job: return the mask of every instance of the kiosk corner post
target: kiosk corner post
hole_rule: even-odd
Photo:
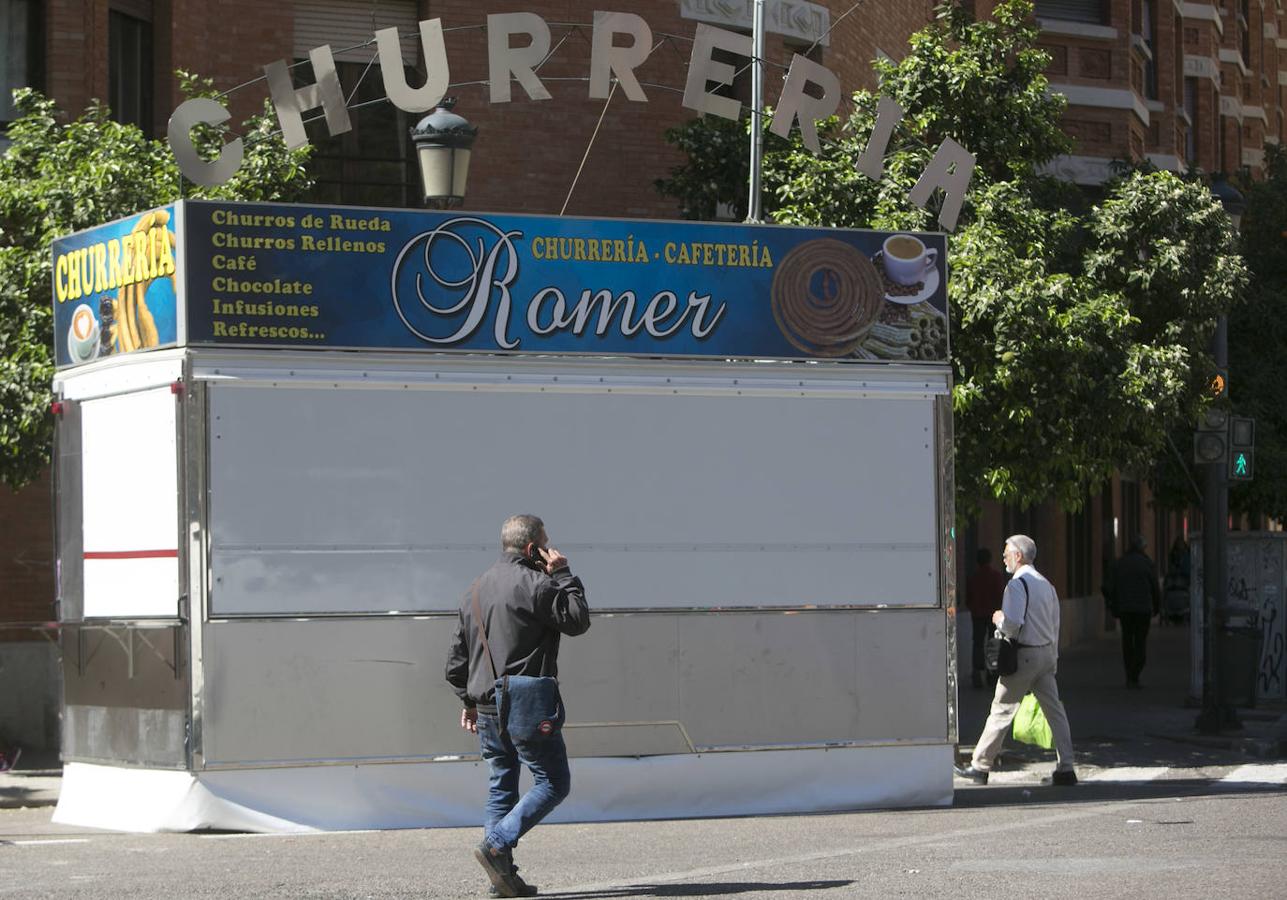
[[[189,358],[184,365],[184,390],[179,396],[179,482],[182,495],[179,524],[181,563],[181,575],[186,581],[184,588],[185,603],[181,613],[187,638],[188,698],[188,729],[186,747],[190,771],[205,769],[203,733],[205,684],[204,669],[204,644],[210,585],[209,535],[207,509],[209,457],[208,426],[208,390],[205,382],[194,378],[192,362]]]
[[[940,575],[939,591],[945,620],[945,650],[947,657],[945,689],[947,693],[947,742],[954,746],[959,738],[956,619],[957,594],[955,522],[954,435],[951,399],[951,380],[949,376],[947,394],[935,400],[936,455],[938,472],[937,492]]]

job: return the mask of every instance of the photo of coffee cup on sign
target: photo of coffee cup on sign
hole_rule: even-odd
[[[100,325],[90,306],[82,303],[74,310],[68,332],[67,339],[69,355],[73,362],[85,362],[93,359],[99,355]]]
[[[886,300],[896,303],[909,304],[920,302],[933,295],[938,288],[937,249],[928,248],[918,237],[907,234],[894,234],[885,240],[879,253],[886,279]]]

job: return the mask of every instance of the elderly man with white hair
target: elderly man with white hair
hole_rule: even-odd
[[[1036,543],[1027,535],[1014,535],[1006,540],[1003,558],[1006,570],[1013,576],[1006,587],[1001,609],[994,613],[993,620],[999,631],[1018,643],[1018,664],[1016,672],[999,677],[989,715],[968,767],[954,766],[956,776],[986,785],[993,764],[1024,696],[1030,692],[1035,694],[1052,731],[1057,758],[1056,769],[1046,782],[1063,787],[1077,784],[1069,724],[1056,684],[1060,615],[1059,601],[1053,585],[1032,566],[1036,555]]]

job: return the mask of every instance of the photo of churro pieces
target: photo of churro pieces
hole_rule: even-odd
[[[116,346],[118,354],[131,352],[134,348],[126,322],[126,308],[124,300],[125,293],[131,289],[127,287],[121,289],[113,303],[113,316],[114,322],[113,329]]]
[[[145,285],[138,285],[137,290],[136,309],[138,321],[138,330],[142,348],[149,348],[156,347],[159,343],[158,333],[153,316],[147,305],[145,297],[146,289]]]
[[[132,349],[142,348],[137,323],[137,314],[135,301],[137,285],[128,285],[123,289],[124,299],[124,322],[129,338]]]

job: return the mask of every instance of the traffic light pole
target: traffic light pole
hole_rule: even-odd
[[[1202,709],[1196,723],[1197,730],[1204,734],[1218,733],[1223,726],[1237,726],[1237,721],[1232,708],[1226,709],[1221,696],[1219,681],[1219,629],[1223,627],[1226,613],[1225,593],[1227,581],[1228,476],[1227,461],[1206,463],[1203,511],[1203,674]],[[1223,315],[1219,317],[1213,345],[1216,367],[1227,372],[1227,318]]]

